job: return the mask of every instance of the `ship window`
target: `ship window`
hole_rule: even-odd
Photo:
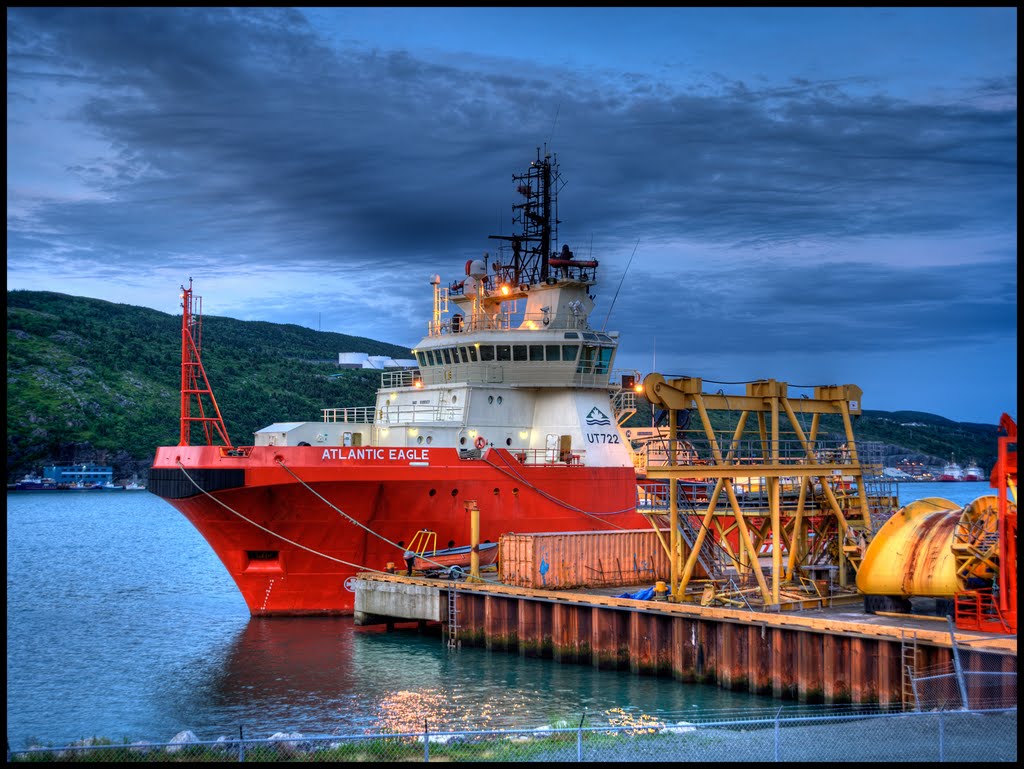
[[[565,361],[575,361],[577,357],[579,349],[579,345],[563,345],[563,354],[562,359]]]
[[[579,337],[578,333],[574,332],[567,332],[563,335],[565,339],[579,339]]]
[[[611,360],[614,348],[608,347],[602,347],[599,352],[600,356],[595,373],[601,374],[605,374],[609,373]]]
[[[474,346],[468,348],[469,356],[471,362],[477,362],[477,348]]]
[[[479,347],[480,356],[480,360],[485,362],[492,361],[496,358],[493,345],[483,345]]]
[[[502,396],[498,395],[496,400],[497,404],[501,404],[503,400]]]
[[[557,361],[561,360],[561,346],[556,344],[554,345],[546,345],[546,353],[548,361]]]
[[[544,345],[529,345],[529,361],[544,361]]]
[[[426,364],[426,355],[422,352],[417,352],[416,356],[419,363],[420,367],[424,367]]]
[[[427,366],[431,366],[435,365],[434,360],[433,351],[428,349],[425,353],[427,360]]]
[[[577,368],[577,373],[594,373],[594,365],[597,348],[586,344],[583,349]]]
[[[459,347],[458,351],[461,357],[461,363],[468,363],[469,359],[468,352],[466,347]]]
[[[499,361],[511,361],[511,351],[509,345],[496,345],[496,359]]]
[[[451,365],[452,363],[450,352],[451,352],[449,348],[444,348],[442,351],[444,359],[445,365]]]
[[[518,361],[526,361],[528,358],[527,349],[527,345],[514,345],[512,349],[513,353],[513,360]]]
[[[583,339],[591,341],[597,341],[598,339],[597,335],[593,333],[585,332],[583,334]]]

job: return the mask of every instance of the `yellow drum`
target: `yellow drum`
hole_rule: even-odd
[[[857,588],[867,596],[952,598],[959,592],[978,583],[991,582],[996,568],[998,501],[995,496],[983,496],[963,508],[943,498],[927,498],[910,503],[895,513],[882,527],[868,545],[857,575]]]

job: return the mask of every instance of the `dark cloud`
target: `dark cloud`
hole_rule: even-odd
[[[294,9],[176,9],[8,8],[8,127],[46,86],[68,93],[67,118],[110,151],[67,167],[65,175],[92,195],[12,200],[9,175],[8,265],[32,262],[58,270],[93,262],[112,273],[148,261],[204,264],[212,271],[309,268],[342,280],[387,263],[392,292],[418,292],[418,284],[395,285],[394,276],[451,269],[495,244],[486,235],[511,231],[512,172],[519,171],[548,140],[560,154],[567,184],[561,199],[561,239],[600,258],[606,269],[597,313],[602,319],[630,252],[639,239],[642,294],[618,298],[614,318],[634,320],[655,299],[680,327],[716,328],[693,339],[699,349],[749,339],[752,326],[782,352],[838,340],[846,349],[868,349],[878,337],[937,349],[947,340],[1016,335],[1015,250],[957,271],[956,279],[916,252],[898,263],[855,263],[831,244],[853,240],[1012,238],[1016,222],[1016,76],[976,83],[972,99],[912,102],[866,91],[864,78],[795,79],[783,86],[720,79],[694,84],[670,68],[658,76],[556,70],[524,60],[496,63],[466,56],[459,64],[429,62],[409,52],[333,47]],[[396,322],[388,330],[421,328]]]

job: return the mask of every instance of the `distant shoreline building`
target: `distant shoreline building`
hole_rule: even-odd
[[[107,484],[112,483],[113,473],[113,466],[102,466],[86,463],[82,464],[59,466],[48,466],[43,468],[44,477],[53,479],[58,485],[84,485]]]
[[[348,369],[374,369],[378,370],[390,368],[415,368],[419,365],[415,359],[396,359],[386,356],[372,356],[367,353],[358,352],[339,353],[338,367]]]

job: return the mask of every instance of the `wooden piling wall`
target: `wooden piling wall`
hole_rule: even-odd
[[[914,668],[919,671],[952,666],[952,649],[941,630],[914,631],[914,637],[902,638],[890,633],[872,635],[870,627],[851,633],[824,623],[800,623],[790,627],[777,614],[730,618],[574,602],[523,596],[458,591],[458,637],[462,643],[568,663],[587,664],[603,670],[629,670],[636,674],[670,676],[680,681],[714,684],[726,689],[810,703],[899,705],[903,699],[905,670],[901,669],[907,643],[913,644]],[[1015,642],[1013,654],[989,649],[959,648],[960,658],[964,671],[1016,673]],[[1016,706],[1016,692],[1010,676],[1006,676],[1006,700]]]

